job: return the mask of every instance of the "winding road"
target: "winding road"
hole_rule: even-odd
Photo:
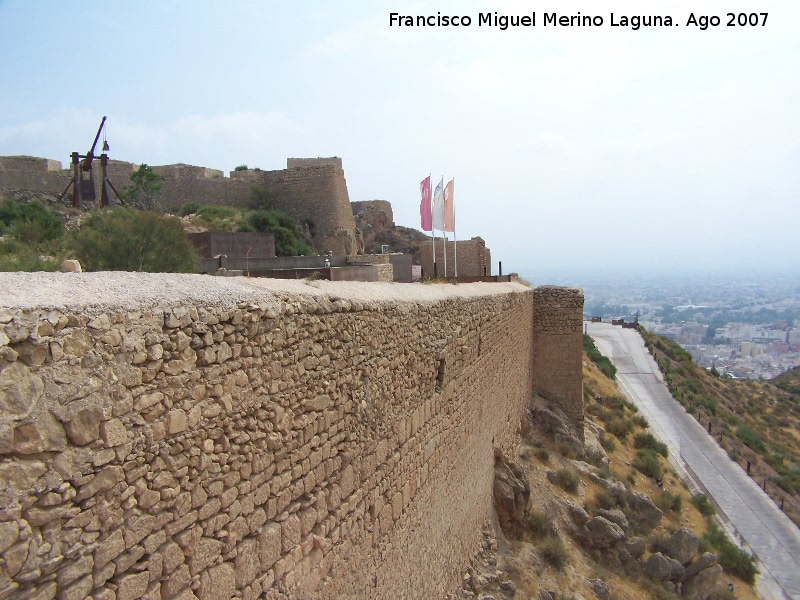
[[[724,525],[735,538],[750,548],[760,561],[759,568],[761,572],[756,589],[760,596],[767,599],[800,599],[800,531],[746,473],[730,459],[699,423],[671,396],[655,362],[647,350],[641,337],[636,331],[602,323],[585,323],[586,331],[595,341],[597,348],[617,366],[617,381],[621,389],[649,421],[653,434],[668,445],[672,463],[695,487],[708,495],[717,507]]]

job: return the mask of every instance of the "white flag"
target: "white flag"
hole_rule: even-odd
[[[434,193],[432,215],[432,222],[433,228],[443,231],[445,226],[444,219],[444,195],[443,190],[444,186],[443,179],[437,184]]]

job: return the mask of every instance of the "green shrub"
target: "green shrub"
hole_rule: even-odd
[[[761,439],[751,428],[743,424],[739,424],[736,430],[736,435],[742,442],[753,450],[759,453],[766,453],[766,447],[764,443]]]
[[[277,256],[295,256],[312,254],[312,250],[301,238],[294,220],[284,212],[277,210],[256,210],[250,214],[240,227],[239,231],[272,232],[275,238],[275,250]]]
[[[245,164],[241,165],[239,165],[234,168],[234,171],[238,172],[239,171],[246,171],[248,170],[248,166]]]
[[[638,433],[634,435],[634,447],[638,449],[647,448],[666,458],[668,455],[668,447],[659,441],[650,433]]]
[[[595,497],[595,502],[599,508],[610,510],[617,508],[624,510],[628,506],[624,490],[616,490],[612,492],[604,490],[600,490]]]
[[[564,467],[555,472],[558,484],[561,488],[570,493],[576,493],[580,484],[580,477],[574,470]]]
[[[609,453],[611,453],[615,451],[617,447],[616,440],[612,437],[606,436],[601,444],[604,449]]]
[[[617,437],[621,440],[625,440],[628,434],[632,432],[634,428],[632,420],[627,419],[617,419],[613,420],[606,421],[606,431]]]
[[[25,203],[7,199],[0,206],[0,235],[10,234],[11,236],[35,249],[39,247],[40,243],[57,239],[63,235],[63,219],[57,215],[48,207],[38,201]]]
[[[534,449],[534,455],[540,462],[547,463],[549,462],[550,455],[548,449],[544,447],[538,447]]]
[[[547,535],[554,535],[555,531],[555,527],[550,516],[543,512],[535,511],[531,511],[528,520],[528,529],[532,537],[536,539],[541,538]]]
[[[665,513],[669,511],[678,514],[682,511],[682,496],[678,494],[673,494],[668,491],[664,490],[661,494],[656,496],[655,501],[656,505]]]
[[[710,517],[716,514],[716,511],[714,507],[709,501],[705,494],[699,493],[692,497],[691,502],[700,513],[705,517]]]
[[[186,216],[190,214],[195,214],[199,212],[200,206],[197,202],[190,202],[183,205],[178,213],[182,216]]]
[[[649,423],[645,417],[641,415],[635,415],[632,419],[633,424],[638,427],[645,429],[649,427]]]
[[[250,209],[257,211],[263,210],[267,211],[275,209],[270,200],[270,191],[265,187],[257,185],[252,185],[250,192],[250,199],[248,205]]]
[[[540,544],[540,550],[542,558],[559,571],[563,570],[569,562],[569,554],[567,549],[560,538],[556,536],[549,536]]]
[[[644,448],[637,451],[637,455],[632,462],[632,466],[643,474],[653,478],[657,478],[663,476],[663,468],[658,454],[653,450],[649,448]]]
[[[589,358],[608,378],[613,380],[615,378],[617,369],[610,360],[597,349],[591,337],[584,334],[583,337],[583,348]]]
[[[178,218],[162,216],[151,212],[142,212],[125,208],[119,208],[112,211],[106,210],[95,212],[83,226],[73,240],[74,250],[84,269],[88,271],[110,270],[156,272],[194,272],[196,268],[196,255]]]
[[[719,563],[723,569],[750,585],[754,585],[755,577],[759,572],[750,554],[736,546],[725,534],[722,530],[713,523],[709,523],[709,528],[701,538],[700,545],[702,552],[716,551]]]

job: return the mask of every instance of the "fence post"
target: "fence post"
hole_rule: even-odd
[[[749,476],[750,472],[751,464],[749,460],[746,460],[746,472]]]

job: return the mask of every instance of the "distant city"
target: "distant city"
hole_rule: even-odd
[[[677,342],[689,352],[697,363],[706,368],[715,368],[721,375],[749,379],[769,379],[800,364],[800,275],[760,275],[642,277],[594,278],[590,276],[572,280],[562,277],[560,283],[583,288],[585,296],[585,317],[598,316],[606,320],[621,318],[631,322],[636,315],[644,327]]]

